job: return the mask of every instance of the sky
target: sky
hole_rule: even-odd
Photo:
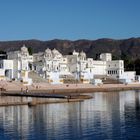
[[[108,38],[121,39],[135,37],[140,37],[140,0],[0,0],[0,41],[15,40],[37,39],[40,40],[65,39],[73,40],[82,39],[88,39],[93,40],[101,38]]]

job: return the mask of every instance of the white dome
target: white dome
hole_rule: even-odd
[[[86,53],[82,51],[81,51],[79,55],[83,57],[86,57]]]
[[[28,49],[24,44],[22,48],[21,46],[21,51],[24,52],[28,52]]]
[[[52,51],[53,57],[57,56],[62,57],[62,55],[59,51],[54,48]]]
[[[52,52],[48,47],[45,51],[45,55],[44,53],[45,57],[50,58],[52,57]]]
[[[48,47],[45,51],[45,53],[52,53],[52,52]]]
[[[52,51],[53,54],[59,54],[59,51],[54,48]]]

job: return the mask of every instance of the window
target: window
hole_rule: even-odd
[[[4,65],[0,64],[0,68],[3,68],[3,66]]]
[[[47,64],[47,68],[49,68],[49,64]]]

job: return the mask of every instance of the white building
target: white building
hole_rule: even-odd
[[[34,62],[33,61],[33,56],[31,55],[29,55],[28,49],[24,44],[23,47],[22,46],[20,51],[16,51],[8,52],[7,55],[9,60],[13,60],[13,78],[19,80],[23,80],[23,82],[28,83],[29,80],[31,83],[31,80],[29,77],[28,79],[28,73],[30,70],[30,63]]]
[[[93,66],[92,68],[90,64],[89,66],[89,63],[92,61],[88,61],[90,62],[88,63],[86,56],[86,55],[83,51],[79,53],[74,50],[72,55],[68,55],[66,56],[68,60],[68,64],[69,70],[75,77],[75,78],[79,80],[83,83],[90,83],[90,80],[94,78],[94,77]]]
[[[104,76],[119,80],[125,82],[131,82],[135,81],[135,75],[136,75],[135,71],[127,72],[124,71],[124,61],[122,60],[112,60],[112,55],[109,53],[102,53],[100,56],[100,60],[93,60],[93,58],[87,58],[86,54],[83,51],[79,53],[74,50],[72,54],[73,55],[68,55],[64,56],[57,50],[55,49],[51,50],[46,48],[45,52],[41,52],[33,54],[33,56],[29,54],[27,47],[24,45],[21,49],[20,51],[15,51],[9,52],[7,53],[8,59],[6,60],[0,60],[0,79],[13,79],[22,80],[26,84],[31,83],[32,79],[28,78],[28,73],[30,70],[34,70],[37,74],[48,81],[48,83],[54,84],[63,83],[64,78],[71,77],[73,77],[83,83],[89,83],[92,81],[101,81],[98,79],[94,79],[95,76]]]
[[[95,75],[106,75],[106,61],[94,60],[92,59],[94,58],[87,58],[87,67],[91,69],[91,70],[94,74]]]
[[[121,80],[123,79],[128,80],[132,82],[136,81],[135,80],[136,72],[134,71],[124,71],[124,61],[122,60],[112,60],[112,55],[108,53],[104,53],[106,54],[101,54],[100,57],[101,60],[106,62],[106,71],[105,69],[107,76],[108,76],[112,78]]]
[[[46,79],[47,79],[48,83],[56,84],[57,83],[63,83],[63,77],[68,76],[66,75],[71,75],[67,66],[67,58],[63,56],[62,55],[59,51],[55,49],[51,50],[50,49],[46,49],[44,53],[38,53],[41,55],[33,54],[34,59],[33,66],[34,71],[38,73],[41,76]],[[42,61],[41,59],[42,57]]]
[[[135,75],[136,75],[135,71],[127,72],[124,71],[124,61],[122,60],[112,60],[112,55],[109,53],[104,53],[100,55],[100,60],[93,60],[93,58],[86,58],[86,54],[83,52],[79,53],[74,51],[72,55],[67,55],[68,60],[68,64],[70,72],[74,74],[79,76],[74,76],[78,79],[82,81],[83,81],[82,77],[87,81],[89,81],[94,78],[92,77],[96,75],[100,76],[103,75],[111,78],[120,80],[124,79],[128,81],[128,80],[132,82],[135,81]],[[83,73],[90,76],[82,76],[85,75]]]
[[[13,64],[13,60],[0,60],[0,80],[11,80],[13,77],[13,67],[14,69]]]

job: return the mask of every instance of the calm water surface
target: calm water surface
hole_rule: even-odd
[[[124,92],[96,93],[91,94],[94,98],[83,102],[71,103],[52,104],[46,105],[41,105],[33,107],[24,106],[4,107],[0,107],[0,140],[60,140],[64,140],[62,139],[69,140],[69,139],[76,140],[89,140],[116,139],[114,140],[122,139],[131,140],[140,139],[140,91],[122,91]]]

